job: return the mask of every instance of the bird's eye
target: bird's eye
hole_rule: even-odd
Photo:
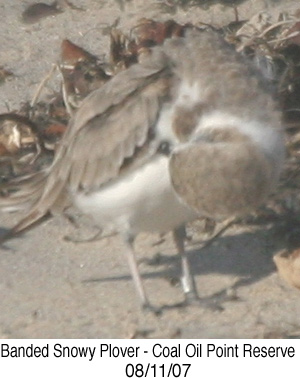
[[[170,155],[171,150],[171,146],[169,142],[165,141],[164,141],[159,145],[158,149],[158,153],[162,154],[167,156]]]

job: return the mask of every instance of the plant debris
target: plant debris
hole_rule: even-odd
[[[89,93],[103,85],[110,77],[105,71],[98,58],[68,40],[63,40],[61,47],[61,61],[59,68],[63,77],[63,93],[66,107],[69,113],[72,114],[72,110],[80,105],[82,99],[86,97]]]
[[[114,25],[110,29],[110,49],[107,55],[109,59],[105,62],[69,40],[63,40],[61,44],[61,55],[59,64],[53,66],[47,77],[43,79],[31,104],[26,104],[16,114],[26,117],[37,126],[39,136],[36,139],[40,145],[40,150],[54,150],[57,142],[60,138],[69,121],[70,116],[88,94],[102,85],[118,72],[143,59],[147,59],[147,54],[151,54],[151,47],[163,43],[165,39],[184,35],[186,29],[196,27],[190,24],[181,25],[172,20],[161,22],[146,18],[142,18],[126,35]],[[300,108],[299,104],[300,88],[300,27],[299,12],[293,14],[279,13],[276,18],[272,17],[266,12],[262,12],[256,15],[249,20],[235,21],[220,30],[229,43],[234,45],[237,51],[251,59],[263,73],[268,83],[275,88],[284,116],[288,131],[287,144],[289,152],[297,160],[300,156]],[[40,94],[51,78],[55,70],[60,70],[62,79],[60,92],[43,101],[39,100]],[[42,3],[31,5],[23,14],[41,14],[47,8],[50,13],[49,9],[61,9],[62,1],[56,1],[49,6]],[[7,71],[3,71],[4,78],[11,74]],[[51,141],[46,139],[51,136]],[[208,26],[214,28],[213,24]]]

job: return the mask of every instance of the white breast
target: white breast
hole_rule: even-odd
[[[74,200],[79,209],[87,214],[91,214],[101,227],[112,229],[123,232],[128,231],[133,234],[141,232],[164,232],[169,231],[188,221],[192,220],[196,218],[196,214],[180,201],[171,186],[168,168],[168,158],[165,156],[157,156],[148,163],[131,173],[122,177],[115,182],[106,186],[100,190],[91,194],[77,194]]]

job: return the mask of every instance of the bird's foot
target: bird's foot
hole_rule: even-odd
[[[204,298],[200,298],[197,293],[193,291],[185,293],[185,301],[186,305],[193,306],[198,306],[203,307],[215,312],[219,312],[224,310],[223,303],[231,301],[241,301],[237,294],[235,290],[231,288],[232,289],[226,289],[216,293],[209,297]]]
[[[156,316],[160,316],[162,313],[162,309],[161,307],[157,307],[152,305],[148,302],[146,302],[142,304],[142,307],[143,311],[149,312],[155,315]]]
[[[220,312],[224,310],[223,306],[220,305],[216,299],[217,298],[212,297],[204,298],[200,298],[197,294],[193,292],[188,292],[190,293],[185,293],[185,305],[190,306],[199,306],[214,312]]]

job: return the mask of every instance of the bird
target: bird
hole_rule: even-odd
[[[166,39],[162,45],[152,47],[149,54],[142,55],[137,63],[118,73],[101,87],[88,95],[71,119],[50,166],[32,175],[19,178],[9,184],[9,194],[0,198],[0,207],[7,210],[24,210],[25,214],[18,224],[10,230],[10,235],[23,231],[35,224],[47,214],[54,214],[70,206],[78,208],[82,213],[90,215],[101,228],[119,233],[123,240],[131,274],[141,306],[150,309],[154,308],[147,295],[138,266],[134,244],[136,236],[143,232],[160,233],[172,232],[181,261],[182,271],[181,281],[186,303],[192,303],[201,301],[189,264],[185,248],[185,224],[200,218],[210,218],[217,221],[233,217],[244,216],[264,203],[278,182],[285,156],[283,131],[280,112],[276,102],[258,71],[214,30],[190,28],[183,35]]]

